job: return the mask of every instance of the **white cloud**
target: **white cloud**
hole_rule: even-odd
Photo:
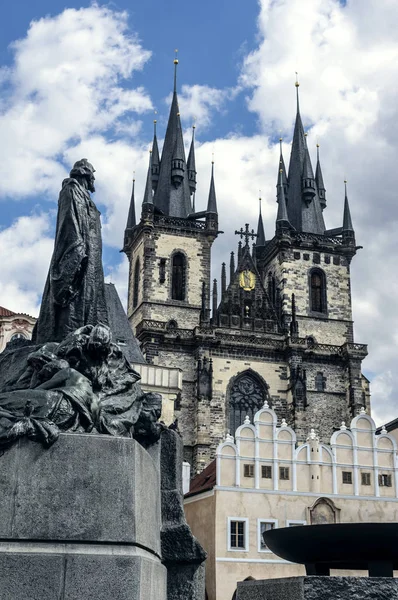
[[[5,307],[17,312],[23,312],[34,316],[38,315],[41,295],[44,285],[54,244],[50,229],[50,218],[48,214],[38,214],[40,215],[24,216],[16,220],[12,226],[0,232],[1,275],[0,280],[0,304]]]
[[[55,17],[46,17],[31,23],[26,37],[13,44],[14,64],[3,72],[3,103],[0,116],[0,195],[23,196],[43,192],[55,194],[66,171],[59,162],[59,157],[80,140],[84,140],[100,131],[123,128],[120,118],[130,116],[130,131],[136,132],[133,114],[140,114],[152,108],[152,102],[143,87],[123,89],[121,81],[132,76],[134,71],[142,69],[151,54],[128,29],[127,14],[93,4],[90,8],[67,9]]]
[[[213,88],[206,85],[197,85],[182,85],[181,91],[178,95],[179,105],[182,120],[185,122],[197,123],[202,130],[206,129],[211,123],[215,113],[223,111],[227,101],[233,99],[237,92],[232,89],[223,89]],[[172,96],[170,93],[165,101],[170,106]]]

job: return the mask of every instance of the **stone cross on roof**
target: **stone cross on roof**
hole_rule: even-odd
[[[257,239],[257,235],[252,228],[251,232],[250,230],[249,232],[249,224],[245,223],[245,231],[241,226],[241,228],[238,232],[236,229],[235,233],[236,235],[240,235],[241,240],[244,236],[245,240],[245,245],[249,247],[249,239],[250,237],[253,241],[256,237]]]

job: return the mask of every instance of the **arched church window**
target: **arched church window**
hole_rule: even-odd
[[[268,392],[268,388],[253,374],[249,372],[245,372],[237,377],[232,384],[229,395],[229,429],[233,435],[239,426],[243,424],[246,415],[248,415],[252,423],[255,414],[263,405],[265,400],[269,397]]]
[[[10,339],[10,341],[18,340],[22,339],[26,339],[24,335],[21,333],[14,333]]]
[[[311,271],[310,278],[310,301],[311,311],[316,312],[323,313],[327,313],[326,290],[326,280],[325,275],[323,271],[319,269],[315,269]]]
[[[173,254],[172,263],[172,299],[177,300],[185,300],[186,290],[186,259],[184,255],[180,252]]]
[[[137,259],[135,264],[133,278],[133,307],[136,307],[138,304],[139,284],[140,268],[140,263],[139,259]]]

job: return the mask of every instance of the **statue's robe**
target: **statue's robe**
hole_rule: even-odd
[[[106,305],[104,279],[102,263],[102,248],[100,214],[86,189],[74,178],[64,179],[59,197],[55,244],[49,271],[43,295],[39,318],[33,333],[33,341],[38,344],[50,341],[62,341],[71,332],[87,324],[95,325],[99,323],[108,324],[108,317]]]

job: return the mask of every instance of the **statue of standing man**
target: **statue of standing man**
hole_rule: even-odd
[[[97,325],[99,323],[108,324],[102,261],[102,248],[100,214],[89,193],[95,191],[94,182],[94,168],[86,159],[82,159],[74,164],[69,178],[64,179],[59,197],[55,242],[54,250],[42,299],[40,314],[33,333],[33,342],[39,344],[51,341],[61,342],[70,333],[87,324]]]

